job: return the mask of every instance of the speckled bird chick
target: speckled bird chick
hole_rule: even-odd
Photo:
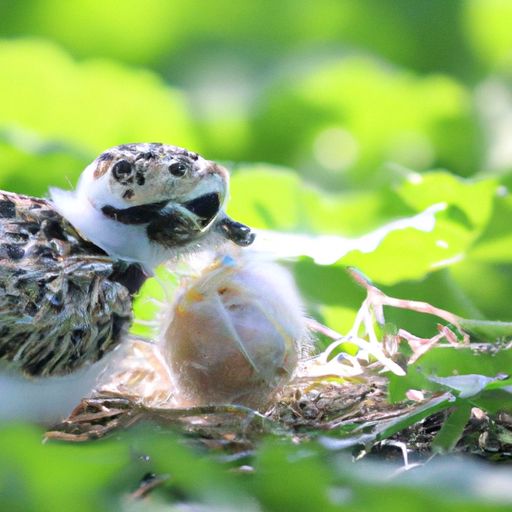
[[[55,189],[51,190],[52,199],[58,211],[73,224],[79,232],[115,258],[130,262],[140,263],[148,271],[164,261],[176,257],[185,252],[205,246],[209,247],[222,239],[227,238],[242,246],[252,243],[254,236],[247,227],[233,221],[227,217],[223,210],[228,188],[228,172],[219,165],[183,148],[154,143],[150,144],[128,144],[109,149],[98,157],[83,173],[75,193]]]
[[[223,210],[228,188],[228,174],[221,166],[182,148],[155,143],[120,145],[107,150],[85,169],[74,192],[51,189],[51,201],[4,192],[0,192],[0,359],[8,362],[8,369],[16,368],[31,376],[65,375],[100,359],[119,343],[131,320],[131,295],[137,291],[156,265],[189,252],[217,245],[228,239],[242,246],[252,243],[254,235],[249,228],[230,219]]]

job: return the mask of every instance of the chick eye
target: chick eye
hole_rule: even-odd
[[[119,161],[113,166],[112,171],[113,177],[118,181],[123,179],[127,177],[132,171],[132,165],[128,161],[123,159]]]
[[[187,171],[187,167],[181,162],[177,161],[172,163],[167,167],[169,171],[173,176],[180,177],[184,176]]]

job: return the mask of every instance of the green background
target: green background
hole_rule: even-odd
[[[241,0],[168,0],[125,1],[0,0],[0,188],[42,196],[50,186],[71,187],[83,169],[99,152],[118,143],[160,141],[187,147],[226,165],[232,172],[230,215],[254,227],[288,233],[358,237],[396,219],[415,216],[434,204],[444,203],[432,230],[393,229],[372,253],[353,250],[331,265],[319,265],[306,255],[290,262],[310,313],[331,327],[346,332],[364,295],[343,271],[346,264],[358,267],[388,293],[403,298],[424,300],[468,318],[511,320],[510,287],[512,280],[512,172],[512,3],[505,0],[281,0],[277,2]],[[118,474],[133,440],[90,448],[39,447],[38,434],[27,428],[8,430],[0,435],[0,455],[12,461],[2,465],[0,494],[8,491],[10,510],[40,510],[81,509],[72,501],[79,491],[88,496],[82,510],[119,507],[121,488],[138,472]],[[238,497],[242,502],[251,494],[270,509],[314,510],[299,497],[304,477],[320,510],[339,509],[326,498],[326,486],[341,486],[328,471],[321,454],[314,454],[293,472],[294,490],[272,490],[272,475],[290,454],[266,447],[259,456],[260,474]],[[218,476],[224,490],[238,486],[213,465],[206,468],[184,456],[186,490],[196,474],[212,474],[205,484],[199,476],[192,498],[205,501]],[[390,320],[420,335],[431,336],[434,323],[427,318],[390,312]],[[163,450],[171,458],[182,449],[172,444]],[[118,466],[98,465],[99,461],[114,458]],[[57,481],[46,476],[48,466],[58,473]],[[384,510],[368,501],[365,510]]]

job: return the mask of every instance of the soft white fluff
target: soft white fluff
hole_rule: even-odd
[[[67,376],[49,377],[38,379],[28,379],[19,374],[20,373],[4,364],[0,369],[0,421],[31,421],[46,425],[52,425],[66,418],[73,409],[79,404],[81,399],[90,395],[98,378],[108,363],[114,356],[115,351],[105,356],[101,361]]]
[[[146,225],[126,225],[111,219],[95,208],[86,196],[77,192],[64,191],[54,188],[50,190],[52,200],[58,212],[68,220],[83,237],[91,241],[109,254],[112,258],[132,262],[139,262],[150,272],[153,268],[167,259],[170,251],[159,245],[154,243],[149,240],[146,233]]]

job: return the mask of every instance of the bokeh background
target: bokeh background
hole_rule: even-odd
[[[257,228],[295,234],[358,237],[398,219],[413,217],[438,204],[434,228],[425,231],[409,228],[392,230],[372,253],[353,249],[333,264],[320,264],[306,255],[290,262],[311,315],[345,333],[364,295],[345,274],[345,265],[356,265],[389,294],[405,298],[426,300],[469,318],[511,320],[510,287],[512,280],[512,92],[512,2],[505,0],[284,0],[277,2],[250,0],[122,0],[0,0],[0,188],[28,194],[45,195],[49,186],[72,187],[84,167],[101,151],[116,144],[140,141],[161,141],[186,147],[225,164],[232,171],[231,215]],[[48,498],[41,475],[47,452],[34,448],[36,467],[16,452],[17,461],[39,490],[25,499]],[[433,324],[427,319],[400,313],[389,318],[417,334],[432,335]],[[73,494],[91,489],[85,486],[51,498],[78,511]],[[3,434],[3,450],[12,445],[10,439],[30,439],[33,447],[40,434]],[[62,479],[68,478],[67,464],[75,455],[56,450],[57,467],[62,454]],[[79,474],[95,479],[84,452]],[[297,507],[303,504],[301,477],[296,474]],[[18,481],[12,495],[19,501],[24,486]],[[96,451],[107,459],[115,448]]]
[[[264,2],[152,0],[145,2],[30,0],[20,2],[3,0],[0,5],[0,32],[2,36],[2,104],[3,174],[10,173],[13,186],[35,151],[41,172],[28,188],[36,192],[44,191],[43,174],[58,182],[67,173],[73,180],[83,164],[106,146],[132,140],[163,140],[192,147],[212,158],[234,162],[259,161],[291,167],[310,180],[333,189],[372,188],[389,182],[393,174],[390,164],[420,170],[441,166],[465,177],[483,170],[503,170],[509,166],[512,150],[505,145],[512,37],[508,28],[512,9],[506,1],[318,0],[284,0],[271,5]]]
[[[10,166],[1,161],[5,173],[17,174],[37,150],[39,168],[53,172],[52,181],[60,181],[65,173],[74,178],[83,164],[106,146],[132,140],[164,140],[192,147],[215,159],[236,162],[264,162],[291,167],[310,180],[333,189],[374,188],[391,180],[390,163],[419,171],[440,166],[462,176],[508,168],[512,154],[505,141],[512,37],[508,28],[512,9],[506,1],[318,0],[284,0],[271,5],[263,2],[152,0],[145,2],[30,0],[20,2],[3,0],[0,5],[0,31],[2,38],[2,138]],[[33,192],[45,190],[31,177]]]

